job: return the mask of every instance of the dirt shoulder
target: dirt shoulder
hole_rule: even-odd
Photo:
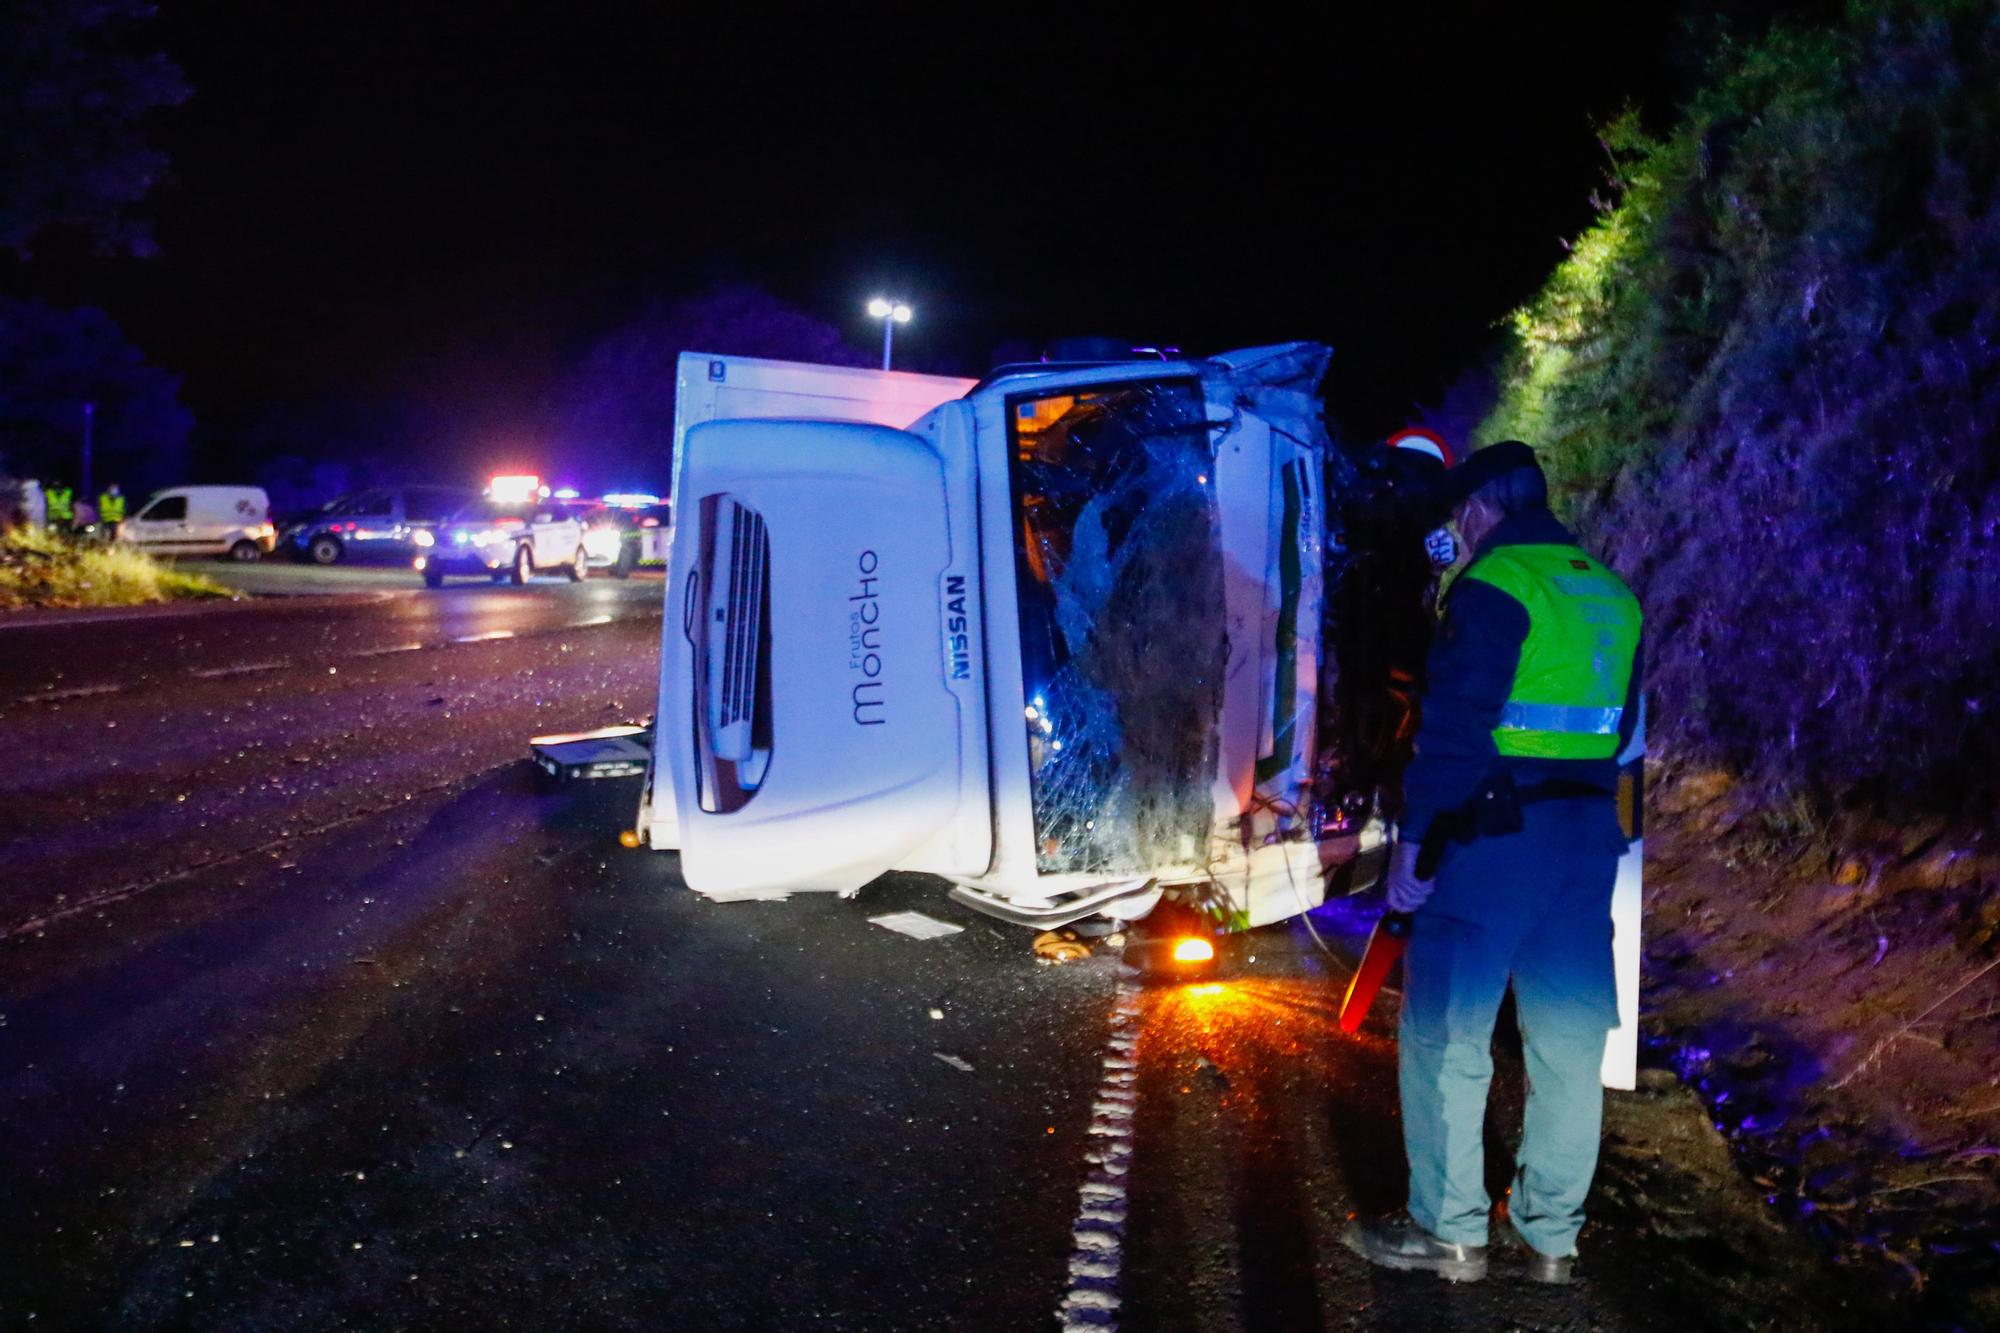
[[[1831,1251],[1837,1261],[1896,1290],[1903,1313],[1921,1324],[2000,1325],[2000,927],[2000,859],[1976,837],[1948,837],[1943,827],[1913,828],[1871,853],[1839,859],[1825,875],[1759,869],[1731,851],[1748,808],[1722,779],[1697,777],[1664,786],[1649,805],[1645,1011],[1649,1061],[1673,1069],[1696,1091],[1741,1172],[1757,1186],[1770,1210]]]

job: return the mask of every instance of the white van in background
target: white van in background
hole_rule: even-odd
[[[270,520],[269,498],[263,488],[235,486],[181,486],[154,493],[136,513],[120,525],[117,540],[156,555],[195,555],[224,556],[237,561],[255,561],[275,548],[276,532]]]

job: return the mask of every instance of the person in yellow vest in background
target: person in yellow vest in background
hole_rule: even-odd
[[[51,482],[44,489],[47,524],[51,530],[67,533],[72,528],[74,517],[74,494],[72,488],[62,482]]]
[[[1532,448],[1510,440],[1478,451],[1443,476],[1441,488],[1472,561],[1447,594],[1444,617],[1431,651],[1414,758],[1405,775],[1405,814],[1385,882],[1390,910],[1411,914],[1399,1035],[1399,1083],[1409,1176],[1407,1217],[1350,1225],[1343,1242],[1374,1264],[1468,1281],[1486,1276],[1490,1201],[1485,1186],[1483,1134],[1496,1014],[1511,983],[1526,1061],[1528,1096],[1508,1221],[1527,1248],[1527,1277],[1552,1284],[1571,1281],[1585,1198],[1597,1165],[1603,1104],[1600,1070],[1607,1032],[1617,1025],[1610,905],[1623,839],[1616,815],[1617,761],[1638,717],[1641,610],[1625,583],[1585,551],[1547,508],[1547,483]]]
[[[107,539],[114,539],[126,514],[126,500],[118,483],[113,482],[100,494],[98,502],[98,520],[102,524]]]

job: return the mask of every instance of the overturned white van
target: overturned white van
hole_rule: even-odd
[[[1095,914],[1137,920],[1172,890],[1237,929],[1316,907],[1325,881],[1311,788],[1322,586],[1324,434],[1315,392],[1330,352],[1317,344],[1284,344],[1204,360],[1021,366],[978,382],[687,353],[679,362],[675,502],[654,761],[638,831],[653,848],[679,848],[688,886],[716,898],[771,897],[806,889],[850,891],[892,868],[938,874],[961,902],[1023,925],[1054,926]],[[1342,856],[1380,840],[1374,827],[1340,838]]]

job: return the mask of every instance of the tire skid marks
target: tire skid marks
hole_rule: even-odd
[[[1067,1288],[1057,1311],[1057,1323],[1064,1333],[1102,1333],[1116,1329],[1127,1200],[1125,1180],[1130,1170],[1133,1148],[1133,1120],[1137,1104],[1136,1057],[1141,1007],[1140,989],[1131,980],[1121,980],[1117,989],[1098,1089],[1093,1096],[1085,1159],[1089,1169],[1079,1188],[1078,1208],[1073,1224]]]

